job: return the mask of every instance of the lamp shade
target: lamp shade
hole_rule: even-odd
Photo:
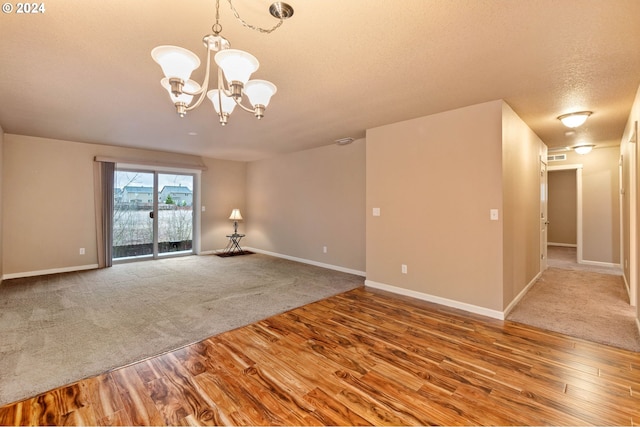
[[[242,217],[239,209],[233,209],[229,218],[231,220],[238,221],[243,219]]]
[[[258,69],[259,63],[257,59],[252,55],[243,51],[235,49],[223,49],[215,54],[214,58],[216,63],[222,70],[228,82],[238,81],[243,84],[247,83],[252,73]]]
[[[571,128],[575,128],[580,126],[586,122],[587,118],[593,113],[589,111],[581,111],[583,112],[578,112],[566,114],[559,116],[558,119],[567,127]]]
[[[231,114],[237,104],[233,98],[227,96],[223,93],[216,89],[207,91],[207,96],[211,101],[217,113],[220,114],[222,113]],[[218,110],[220,106],[219,97],[220,93],[222,108],[222,112]]]
[[[161,81],[161,85],[167,90],[171,99],[174,104],[178,102],[184,102],[187,106],[192,102],[193,96],[186,93],[182,93],[181,95],[177,96],[174,95],[171,90],[171,85],[168,78],[163,78]],[[183,90],[187,92],[195,93],[201,89],[201,86],[196,82],[192,80],[188,80],[184,83]]]
[[[275,85],[270,82],[263,80],[251,80],[246,83],[244,89],[246,94],[249,99],[250,103],[255,107],[257,105],[263,105],[265,108],[269,104],[271,97],[276,93],[277,89]]]
[[[200,66],[200,59],[192,52],[186,49],[175,46],[164,45],[154,48],[151,52],[151,56],[161,67],[166,78],[179,78],[186,82],[188,81],[192,72]]]

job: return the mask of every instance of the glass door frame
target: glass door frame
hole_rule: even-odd
[[[201,178],[201,170],[184,168],[162,167],[118,162],[116,165],[114,173],[121,171],[151,173],[153,174],[153,253],[149,255],[145,255],[133,257],[113,258],[112,261],[115,264],[129,262],[133,262],[183,256],[198,255],[200,252],[201,194],[200,190]],[[158,181],[158,174],[171,174],[193,176],[193,191],[192,244],[192,251],[168,252],[159,253],[158,248],[158,226],[159,222],[158,207],[158,198],[159,194]]]

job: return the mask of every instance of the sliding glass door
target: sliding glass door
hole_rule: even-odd
[[[193,252],[194,196],[194,176],[189,174],[179,174],[123,169],[117,169],[115,173],[114,186],[113,251],[113,260],[153,258],[166,255],[189,254]]]
[[[193,176],[162,173],[157,175],[159,191],[158,195],[157,236],[159,254],[170,254],[175,252],[184,253],[191,253],[193,240]]]

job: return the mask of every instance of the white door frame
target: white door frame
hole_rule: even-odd
[[[564,170],[576,170],[576,212],[577,216],[576,221],[576,241],[577,263],[583,263],[583,247],[582,240],[583,242],[582,209],[582,174],[583,164],[571,164],[569,165],[548,166],[547,169],[548,172]]]
[[[629,264],[629,282],[630,303],[633,307],[637,305],[638,279],[638,251],[638,226],[637,222],[638,216],[637,207],[638,189],[638,185],[637,181],[638,177],[638,163],[637,143],[629,143],[630,167],[630,187],[628,190],[630,211],[629,214],[629,252],[628,256]],[[637,122],[634,124],[637,126]]]
[[[547,248],[548,244],[548,193],[548,164],[541,155],[540,168],[540,227],[540,244],[541,248],[540,263],[540,271],[541,273],[548,268],[548,262],[547,260],[548,252]]]

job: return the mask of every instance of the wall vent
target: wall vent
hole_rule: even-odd
[[[567,159],[567,155],[565,154],[558,154],[554,155],[550,155],[547,157],[548,161],[564,161]]]

